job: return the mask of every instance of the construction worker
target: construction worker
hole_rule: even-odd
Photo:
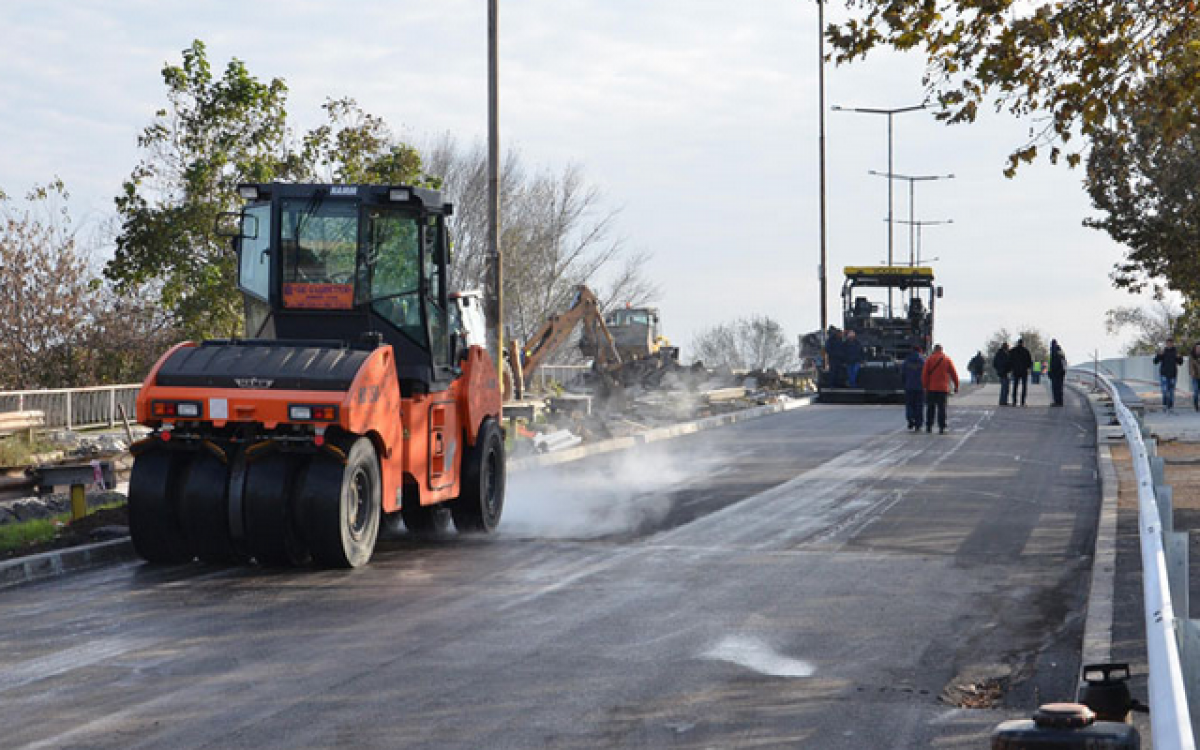
[[[864,356],[864,352],[861,344],[857,339],[855,331],[849,330],[842,347],[842,353],[847,370],[848,384],[851,388],[857,387],[857,378]]]
[[[1024,344],[1023,339],[1018,339],[1017,343],[1012,349],[1009,354],[1010,375],[1012,379],[1012,405],[1016,406],[1018,402],[1018,392],[1020,399],[1020,405],[1025,407],[1028,387],[1028,378],[1033,362],[1031,354]]]
[[[1062,350],[1057,341],[1052,339],[1050,359],[1048,371],[1053,399],[1053,406],[1058,407],[1064,406],[1064,392],[1063,387],[1066,369],[1066,361]]]
[[[902,368],[905,396],[907,425],[909,430],[919,431],[923,423],[923,413],[925,405],[925,395],[922,377],[925,361],[922,347],[917,343],[902,364]]]
[[[968,362],[968,369],[972,377],[973,384],[977,385],[983,382],[985,366],[985,359],[981,351],[977,351],[976,355]]]
[[[932,432],[932,427],[936,416],[940,433],[945,433],[947,429],[947,402],[949,394],[959,389],[959,379],[953,363],[949,357],[944,354],[942,345],[935,344],[933,352],[925,362],[922,373],[922,384],[926,392],[926,409],[925,420],[926,432]]]
[[[999,405],[1004,406],[1008,406],[1009,384],[1009,378],[1011,370],[1009,346],[1007,342],[1003,342],[993,358],[993,366],[1000,381],[1000,390]]]
[[[1044,362],[1041,360],[1035,360],[1032,365],[1031,376],[1031,382],[1034,386],[1040,384],[1040,379],[1045,366]]]
[[[844,344],[841,331],[834,326],[830,326],[825,346],[826,360],[829,373],[829,382],[835,387],[841,387],[844,383],[843,367],[844,369],[843,350]]]

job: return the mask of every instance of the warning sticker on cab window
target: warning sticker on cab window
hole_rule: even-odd
[[[284,305],[289,308],[308,309],[353,309],[353,284],[284,283],[283,288],[283,297]]]

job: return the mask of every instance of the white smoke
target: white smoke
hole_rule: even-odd
[[[500,533],[510,538],[588,539],[637,532],[660,522],[671,510],[670,492],[704,476],[714,462],[695,455],[673,454],[664,443],[645,446],[585,461],[522,471],[509,475]]]

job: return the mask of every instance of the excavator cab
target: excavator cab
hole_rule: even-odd
[[[248,338],[286,340],[334,339],[352,347],[378,339],[396,349],[401,389],[407,393],[443,390],[457,376],[456,353],[462,348],[458,330],[452,330],[451,300],[446,285],[448,260],[446,222],[453,208],[435,191],[409,187],[272,184],[239,186],[242,196],[248,200],[235,244],[238,250],[239,285],[245,300]]]

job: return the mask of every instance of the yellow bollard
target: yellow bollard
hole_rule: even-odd
[[[87,513],[87,507],[85,485],[81,484],[74,484],[70,485],[71,517],[73,522],[83,518]]]

